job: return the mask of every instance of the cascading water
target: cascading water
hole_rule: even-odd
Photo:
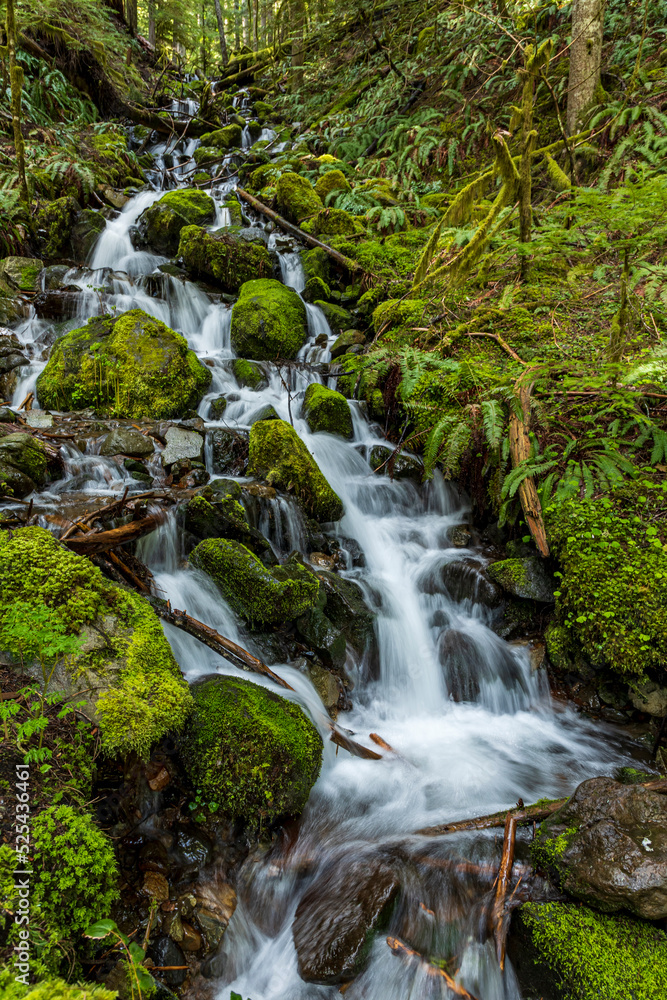
[[[451,583],[484,562],[478,551],[452,547],[449,531],[467,520],[466,503],[440,477],[423,486],[373,473],[366,456],[384,441],[358,404],[352,404],[354,434],[350,441],[324,433],[312,434],[300,413],[302,396],[309,383],[320,379],[315,367],[330,358],[331,332],[320,308],[307,305],[309,337],[290,373],[265,364],[266,386],[255,390],[240,386],[231,371],[230,306],[213,300],[195,285],[159,271],[163,258],[133,249],[129,232],[143,210],[161,195],[160,189],[138,193],[105,229],[92,252],[89,271],[72,270],[66,280],[80,288],[78,312],[70,327],[104,311],[140,307],[184,334],[192,348],[212,366],[213,384],[199,411],[207,419],[211,400],[220,393],[230,396],[224,414],[225,427],[245,430],[268,404],[294,427],[345,504],[345,515],[335,529],[344,551],[353,543],[362,556],[343,573],[359,583],[377,610],[377,665],[348,662],[354,685],[354,708],[339,720],[362,741],[376,731],[396,750],[379,761],[337,754],[327,738],[322,770],[288,855],[269,851],[253,855],[242,869],[239,904],[213,963],[219,1000],[228,1000],[230,989],[254,1000],[307,1000],[337,996],[338,987],[307,984],[299,975],[291,925],[300,902],[317,880],[390,856],[400,874],[401,894],[388,932],[398,935],[409,926],[411,940],[420,940],[426,953],[456,955],[456,978],[480,1000],[516,1000],[521,996],[509,963],[501,975],[492,945],[479,934],[480,913],[471,900],[466,876],[445,863],[454,856],[478,863],[499,857],[496,834],[474,833],[428,841],[412,832],[429,825],[506,808],[518,801],[565,794],[586,777],[607,771],[622,757],[612,740],[571,712],[551,705],[544,676],[532,670],[526,651],[501,641],[490,628],[492,612],[476,599],[474,592]],[[183,564],[176,521],[174,517],[140,544],[140,554],[153,571],[160,594],[233,640],[239,638],[236,618],[207,577]],[[374,941],[366,970],[348,987],[347,1000],[428,1000],[452,996],[445,980],[392,956],[383,934]],[[119,491],[129,484],[125,470],[112,460],[80,451],[64,445],[67,488]],[[260,524],[280,557],[307,544],[302,520],[288,500],[263,509]],[[179,663],[189,680],[220,669],[237,672],[191,637],[164,626]],[[327,718],[313,686],[296,668],[276,663],[272,668],[290,681],[296,699],[328,737]],[[34,384],[42,361],[44,323],[33,316],[17,332],[33,353],[33,364],[16,391],[17,400]],[[301,293],[305,281],[299,255],[272,236],[270,246],[278,250],[283,281]],[[179,170],[166,175],[164,142],[153,148],[162,188],[177,184],[197,141],[179,145]],[[218,201],[234,186],[227,180],[211,191]],[[431,865],[423,862],[426,842]]]

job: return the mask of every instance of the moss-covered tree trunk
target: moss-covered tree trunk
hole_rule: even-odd
[[[572,41],[570,49],[570,63],[568,87],[567,128],[570,135],[574,134],[577,130],[581,115],[592,102],[600,83],[601,57],[605,4],[605,0],[573,0],[572,11]]]
[[[155,4],[155,0],[149,0],[148,5],[148,41],[151,46],[155,47],[156,41],[156,27]]]
[[[290,9],[290,17],[292,28],[292,58],[291,89],[293,93],[297,93],[301,88],[303,83],[304,37],[305,9],[304,0],[291,0]]]
[[[225,35],[220,0],[214,0],[220,45],[221,59],[223,68],[227,66],[229,59]]]
[[[12,124],[21,196],[21,200],[26,204],[30,203],[26,176],[25,161],[25,150],[21,127],[21,114],[22,92],[24,77],[23,68],[16,62],[16,48],[17,32],[14,0],[7,0],[6,22],[7,50],[11,89]]]

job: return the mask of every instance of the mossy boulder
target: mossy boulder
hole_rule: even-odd
[[[201,678],[191,687],[195,706],[180,745],[180,755],[190,781],[204,802],[213,803],[229,816],[243,820],[251,826],[272,822],[281,817],[299,815],[320,772],[323,745],[318,731],[299,706],[248,680],[227,676],[214,675]]]
[[[528,556],[521,558],[510,558],[491,563],[488,567],[488,572],[492,579],[497,583],[508,593],[516,597],[533,600],[544,603],[554,603],[554,586],[553,579],[547,573],[542,560],[537,556]]]
[[[253,103],[252,110],[255,117],[260,123],[263,123],[275,115],[275,110],[272,105],[262,100],[258,100]]]
[[[4,279],[11,287],[23,292],[32,292],[39,290],[39,277],[44,265],[40,259],[16,256],[10,256],[0,260],[0,278]]]
[[[343,503],[327,481],[306,447],[290,424],[281,419],[256,422],[251,429],[248,473],[262,478],[277,488],[294,492],[308,514],[316,520],[325,522],[338,520],[343,514]]]
[[[353,433],[352,419],[348,402],[341,393],[317,383],[312,383],[306,391],[303,406],[304,415],[311,431],[315,432],[322,431],[339,435],[345,438],[351,438]]]
[[[394,328],[400,333],[410,333],[413,327],[419,325],[425,325],[424,316],[427,305],[423,300],[417,299],[397,300],[391,299],[378,304],[372,314],[373,327],[376,334],[381,330],[387,328]]]
[[[153,744],[169,731],[181,728],[191,708],[191,698],[158,619],[149,604],[137,595],[109,583],[89,560],[64,548],[47,530],[37,527],[26,527],[10,533],[0,532],[0,620],[5,619],[9,607],[16,602],[47,605],[54,613],[65,632],[82,640],[81,651],[66,665],[58,665],[50,683],[50,689],[87,702],[87,711],[99,723],[103,748],[111,755],[125,755],[133,751],[145,757]]]
[[[248,186],[251,191],[258,192],[278,179],[280,172],[272,164],[267,162],[254,169],[249,176],[248,182]]]
[[[241,146],[242,138],[242,126],[237,123],[233,123],[222,128],[202,135],[201,139],[202,145],[214,148],[218,150],[227,150]]]
[[[145,416],[163,419],[174,418],[197,406],[211,382],[211,372],[188,347],[184,337],[137,308],[119,316],[94,317],[83,327],[67,333],[54,344],[47,364],[37,381],[37,392],[42,407],[57,410],[78,410],[90,407],[100,414],[136,418]]]
[[[652,924],[623,916],[599,914],[585,906],[559,902],[529,902],[520,907],[513,916],[509,953],[524,996],[554,1000],[654,1000],[667,995],[667,936],[664,930]]]
[[[260,360],[271,360],[276,358],[293,359],[307,338],[307,314],[303,302],[294,290],[273,279],[263,279],[246,282],[241,288],[240,297],[233,307],[231,325],[231,343],[235,352],[245,358]]]
[[[158,253],[167,256],[173,256],[178,250],[181,230],[188,225],[204,226],[213,222],[215,218],[215,203],[205,192],[194,190],[175,190],[166,193],[160,200],[144,210],[137,223],[138,241],[149,246]]]
[[[191,556],[192,565],[204,571],[212,578],[231,607],[252,626],[259,627],[293,620],[313,606],[317,599],[319,588],[317,577],[293,557],[282,565],[268,569],[248,547],[237,540],[225,538],[211,538],[201,542],[194,550]]]
[[[339,169],[333,169],[326,172],[320,176],[315,185],[315,191],[322,201],[326,203],[326,198],[329,193],[333,191],[350,191],[351,187],[343,172]]]
[[[328,286],[330,279],[331,259],[326,251],[318,246],[303,253],[301,259],[306,279],[314,278],[318,278]]]
[[[277,203],[279,212],[290,221],[298,225],[305,219],[320,211],[323,207],[322,201],[310,182],[305,178],[296,173],[289,171],[280,176],[277,185]]]
[[[320,277],[311,277],[307,279],[302,295],[306,302],[313,303],[319,300],[327,300],[331,294],[331,289]]]
[[[196,538],[201,540],[226,538],[240,542],[249,548],[267,564],[275,562],[271,546],[258,530],[250,526],[245,509],[233,494],[215,493],[206,487],[201,493],[191,498],[181,512],[182,522],[186,530]]]
[[[32,492],[36,487],[44,485],[47,477],[47,458],[42,442],[27,433],[17,432],[0,437],[0,495],[22,498]]]
[[[241,205],[235,194],[232,193],[223,200],[223,206],[230,212],[230,226],[243,226],[243,217]]]
[[[342,332],[331,347],[331,358],[333,360],[348,352],[352,348],[357,348],[361,349],[365,343],[366,338],[362,331],[355,329],[349,329]]]
[[[205,170],[209,164],[218,163],[222,161],[223,154],[222,150],[213,146],[200,145],[194,152],[193,158],[197,166]]]
[[[313,217],[304,222],[301,228],[312,236],[347,236],[364,233],[365,229],[360,221],[345,210],[332,208],[320,210],[317,214],[310,213]]]
[[[428,26],[420,31],[417,39],[416,48],[416,53],[420,54],[426,51],[430,46],[434,38],[435,30],[433,26]]]
[[[323,310],[333,334],[338,335],[344,330],[350,327],[352,321],[352,317],[349,311],[338,305],[322,300],[315,300],[314,304]]]
[[[265,388],[268,384],[268,380],[266,374],[261,366],[244,358],[236,358],[232,364],[232,369],[234,376],[239,384],[255,390]]]
[[[88,259],[100,236],[106,230],[106,220],[100,212],[92,209],[84,209],[78,215],[69,233],[69,244],[71,248],[71,254],[77,261],[84,262]]]
[[[244,283],[270,275],[272,271],[272,260],[266,247],[262,241],[248,241],[236,233],[222,231],[214,235],[197,226],[187,226],[181,230],[178,252],[188,270],[196,276],[203,276],[214,280],[226,292],[238,292]]]
[[[80,211],[80,206],[77,200],[71,196],[64,196],[48,203],[39,209],[35,216],[35,225],[40,245],[40,250],[49,258],[69,255],[69,242],[71,238],[71,233]]]

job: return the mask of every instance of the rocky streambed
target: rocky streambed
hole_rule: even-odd
[[[86,266],[10,258],[2,266],[19,305],[1,339],[0,479],[5,497],[0,548],[2,606],[55,608],[54,630],[79,637],[78,648],[59,660],[49,686],[76,702],[95,763],[84,798],[69,797],[115,845],[114,897],[103,914],[88,903],[85,920],[111,916],[126,934],[138,930],[162,995],[229,997],[230,991],[259,1000],[347,996],[377,1000],[469,996],[482,1000],[562,996],[583,996],[643,977],[641,998],[665,984],[666,801],[660,779],[631,735],[552,700],[539,621],[553,601],[553,579],[523,544],[506,547],[492,526],[474,526],[466,498],[438,475],[423,484],[419,457],[390,445],[372,407],[338,391],[336,359],[364,349],[363,292],[330,268],[322,251],[306,250],[244,210],[234,193],[238,162],[249,149],[270,182],[277,158],[292,155],[273,129],[233,123],[200,140],[151,147],[150,184],[109,216],[86,247]],[[497,904],[502,825],[433,833],[436,826],[570,794],[577,793],[545,822],[533,843],[531,826],[520,826],[505,893]],[[321,192],[288,169],[276,181],[277,206],[293,222],[313,215],[326,228]],[[157,616],[165,604],[237,646],[274,675],[247,674],[217,646]],[[86,972],[124,995],[127,974],[116,956],[92,951],[79,957]],[[36,663],[14,656],[5,674],[12,688],[39,674]],[[609,721],[631,721],[632,705],[614,693],[607,706]],[[55,901],[44,889],[43,928],[54,930]],[[60,931],[72,949],[84,929],[82,917]],[[602,967],[600,952],[621,953],[623,969]],[[52,973],[65,968],[57,946],[45,955]],[[507,963],[497,959],[516,907]],[[55,829],[63,834],[72,817],[60,812]],[[186,187],[200,171],[208,191]]]

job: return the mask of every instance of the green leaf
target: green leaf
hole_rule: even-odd
[[[84,936],[89,938],[98,940],[106,937],[111,933],[117,930],[117,925],[113,920],[107,919],[103,919],[93,924],[84,932]]]

